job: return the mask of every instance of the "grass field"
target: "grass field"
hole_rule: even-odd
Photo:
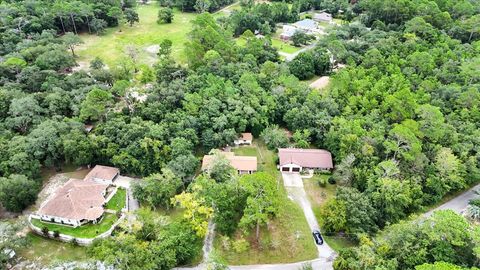
[[[49,265],[52,263],[59,261],[82,261],[88,259],[85,247],[75,246],[71,244],[67,244],[63,242],[44,238],[33,233],[28,233],[26,237],[28,242],[27,246],[23,248],[18,250],[19,255],[27,260],[36,261],[44,265]]]
[[[147,51],[148,46],[157,45],[164,39],[167,38],[173,42],[172,51],[174,58],[180,61],[186,61],[183,54],[184,44],[186,41],[186,37],[191,28],[191,21],[198,15],[195,13],[184,13],[177,11],[174,12],[174,18],[172,24],[156,24],[159,7],[155,1],[147,5],[139,5],[137,9],[140,18],[140,22],[131,27],[127,24],[122,26],[120,32],[118,27],[108,28],[104,34],[99,36],[87,34],[80,35],[84,43],[77,49],[79,57],[78,61],[87,63],[96,57],[100,57],[107,65],[111,66],[125,55],[124,53],[126,45],[135,45],[139,50],[139,62],[151,64],[157,55]]]
[[[321,208],[325,203],[327,201],[335,196],[336,186],[327,183],[325,187],[320,187],[317,180],[321,179],[327,180],[330,175],[321,174],[319,175],[315,175],[309,179],[304,179],[304,187],[309,197],[309,199],[312,205],[312,210],[313,210],[319,224],[322,224]],[[325,241],[337,252],[344,248],[350,247],[354,245],[354,243],[348,239],[340,235],[336,235],[328,236],[324,234]]]
[[[96,224],[87,224],[76,228],[68,226],[61,225],[43,222],[37,219],[32,219],[32,224],[40,228],[47,227],[51,231],[58,231],[62,234],[69,235],[78,238],[92,238],[96,236],[109,230],[112,226],[118,219],[116,215],[112,214],[106,213],[104,217],[100,223]]]
[[[288,198],[282,182],[280,174],[276,168],[275,159],[276,155],[274,152],[267,150],[263,143],[255,141],[255,146],[244,146],[232,149],[237,155],[258,156],[259,171],[268,172],[275,176],[279,182],[281,202],[280,211],[279,215],[265,227],[262,227],[260,234],[260,243],[257,245],[253,231],[246,237],[250,244],[250,248],[247,252],[238,253],[231,249],[227,250],[222,248],[221,238],[217,235],[214,245],[217,250],[219,255],[225,259],[229,264],[248,264],[271,263],[284,263],[300,261],[312,259],[316,257],[317,253],[314,243],[311,241],[310,230],[303,213],[299,206]],[[242,236],[240,229],[232,239],[238,239]]]
[[[108,202],[105,207],[107,209],[115,210],[116,211],[120,211],[125,207],[126,201],[126,189],[122,188],[118,188],[117,192],[115,194]]]

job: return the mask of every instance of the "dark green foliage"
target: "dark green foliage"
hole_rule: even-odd
[[[0,178],[0,201],[3,207],[4,207],[9,211],[16,212],[20,212],[35,201],[37,197],[37,194],[39,189],[39,185],[35,182],[22,175],[16,175],[12,174],[7,178]]]
[[[167,7],[168,8],[161,8],[158,13],[158,18],[157,22],[158,24],[165,23],[171,23],[173,20],[174,16],[173,11],[172,9]]]

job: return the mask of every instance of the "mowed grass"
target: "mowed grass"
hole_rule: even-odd
[[[276,153],[269,151],[263,143],[256,140],[253,146],[243,146],[232,150],[238,155],[257,156],[259,166],[258,170],[270,173],[276,177],[280,191],[281,204],[278,216],[267,225],[261,228],[259,244],[256,242],[254,229],[250,231],[246,238],[250,244],[249,250],[241,253],[236,252],[233,248],[227,249],[223,249],[221,237],[218,234],[215,239],[214,245],[219,255],[223,258],[230,264],[240,264],[238,265],[269,263],[286,263],[307,260],[316,258],[317,254],[317,250],[311,238],[311,234],[308,224],[300,207],[288,198],[279,172],[275,165]],[[240,228],[235,235],[230,238],[237,241],[242,235]]]
[[[318,180],[322,179],[326,180],[331,176],[324,174],[315,174],[312,178],[303,180],[304,186],[312,206],[312,209],[316,217],[318,222],[321,226],[323,218],[321,212],[321,207],[330,199],[334,199],[336,191],[336,186],[328,183],[323,188],[318,184]],[[341,235],[327,235],[327,233],[323,232],[324,240],[329,244],[331,248],[338,252],[342,249],[349,247],[354,246],[353,242],[347,238]]]
[[[75,228],[73,227],[44,222],[37,219],[32,219],[32,224],[40,228],[47,227],[51,231],[57,231],[63,234],[69,235],[73,237],[80,238],[93,238],[109,230],[112,226],[118,219],[116,215],[112,214],[106,213],[104,217],[101,222],[97,224],[93,224],[89,223]]]
[[[184,62],[186,58],[183,53],[188,32],[191,30],[191,21],[198,15],[195,13],[185,13],[175,10],[172,24],[157,24],[158,11],[160,8],[156,1],[146,5],[138,5],[137,10],[139,16],[140,22],[135,24],[131,27],[127,24],[120,27],[108,28],[104,34],[99,36],[87,33],[80,35],[84,43],[76,50],[79,56],[78,61],[88,63],[96,57],[100,57],[105,63],[111,67],[119,60],[125,56],[125,48],[129,45],[135,45],[139,50],[139,63],[152,64],[156,58],[155,54],[147,51],[147,48],[153,45],[158,45],[162,40],[167,38],[171,40],[173,44],[172,49],[172,54],[175,59]]]
[[[28,233],[26,237],[28,243],[25,247],[18,250],[19,255],[24,258],[31,261],[37,261],[44,265],[50,265],[51,263],[63,261],[83,261],[88,259],[85,247],[77,246],[70,244],[54,240],[44,238],[33,233]]]
[[[116,192],[106,205],[106,209],[112,209],[110,210],[120,211],[125,207],[126,201],[126,189],[122,188],[118,188],[117,192]]]

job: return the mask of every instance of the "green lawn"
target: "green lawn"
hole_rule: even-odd
[[[126,201],[126,189],[122,188],[118,188],[117,192],[115,194],[108,202],[105,207],[107,209],[115,210],[116,211],[120,211],[125,207]]]
[[[33,233],[28,233],[26,238],[28,243],[25,247],[18,250],[19,256],[32,261],[36,261],[46,266],[56,262],[63,261],[80,261],[87,260],[88,258],[85,247],[77,246],[54,240],[45,238],[37,235]]]
[[[236,155],[258,156],[259,171],[268,172],[275,176],[279,182],[281,202],[280,212],[278,216],[266,226],[262,227],[260,235],[260,244],[256,243],[254,231],[253,231],[246,237],[250,244],[250,250],[239,254],[232,249],[226,249],[222,248],[221,238],[217,235],[215,239],[214,245],[219,255],[225,259],[229,264],[249,264],[272,263],[283,263],[294,262],[312,259],[317,256],[317,250],[311,238],[311,232],[304,216],[303,212],[299,206],[288,198],[282,182],[281,176],[276,167],[275,161],[276,155],[273,151],[269,151],[262,142],[255,140],[253,146],[244,146],[232,149]],[[240,229],[231,239],[238,239],[241,235]]]
[[[296,47],[288,43],[276,38],[272,38],[272,46],[278,49],[280,52],[284,52],[290,54],[294,53],[300,50],[302,48],[300,47]]]
[[[40,228],[47,227],[51,231],[58,231],[63,234],[69,235],[78,238],[93,238],[100,234],[105,232],[109,230],[112,226],[118,219],[116,215],[112,214],[106,213],[104,217],[100,223],[96,224],[87,224],[79,227],[73,228],[73,227],[43,222],[37,219],[32,219],[32,224]]]
[[[138,6],[137,11],[139,15],[140,22],[131,27],[128,25],[123,25],[120,32],[118,27],[112,28],[108,28],[105,34],[99,36],[86,33],[81,35],[81,37],[84,43],[77,49],[79,57],[78,61],[87,63],[96,57],[102,58],[105,63],[111,66],[125,55],[124,51],[127,45],[135,45],[139,50],[139,62],[152,64],[156,58],[155,54],[149,53],[146,49],[152,45],[158,45],[163,39],[168,38],[173,42],[172,53],[175,58],[180,61],[185,61],[185,57],[183,53],[184,45],[186,41],[186,37],[191,28],[191,21],[198,15],[195,13],[184,13],[177,11],[174,12],[174,21],[170,24],[157,24],[157,17],[159,6],[155,1],[150,4]]]

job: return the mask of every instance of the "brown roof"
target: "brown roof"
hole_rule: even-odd
[[[106,190],[109,185],[100,183],[90,180],[71,179],[57,190],[54,196],[43,205],[38,212],[39,214],[77,220],[87,219],[88,220],[94,220],[100,217],[104,213],[103,206],[105,199],[102,193]]]
[[[288,164],[294,164],[298,165],[302,167],[313,168],[320,168],[333,169],[333,163],[331,153],[325,150],[319,149],[308,149],[286,148],[279,148],[279,162],[281,166]]]
[[[231,166],[237,170],[246,171],[257,171],[257,157],[253,156],[237,156],[232,152],[218,152],[220,153],[226,157],[230,162]],[[214,159],[216,155],[205,155],[202,162],[202,170],[204,170],[208,169],[211,163]]]
[[[85,176],[84,180],[91,180],[100,179],[108,181],[112,181],[119,173],[119,169],[117,168],[106,166],[101,165],[97,165]]]
[[[242,140],[253,140],[253,135],[250,133],[241,133],[241,137],[237,139]]]

